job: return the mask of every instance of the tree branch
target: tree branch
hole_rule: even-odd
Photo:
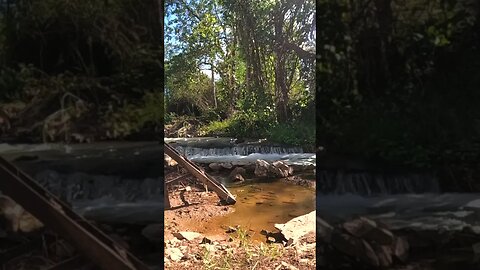
[[[186,3],[185,2],[184,0],[180,0],[181,4],[195,17],[200,21],[201,21],[201,17]]]
[[[316,56],[314,52],[312,52],[305,50],[299,46],[290,42],[286,40],[285,40],[283,44],[284,44],[284,48],[293,51],[301,58],[305,60],[308,60],[315,59]]]

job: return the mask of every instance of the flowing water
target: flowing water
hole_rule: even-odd
[[[191,160],[198,163],[229,162],[235,165],[242,165],[253,164],[257,159],[261,159],[271,161],[282,160],[291,165],[308,166],[315,166],[316,162],[316,153],[304,153],[303,149],[299,147],[288,147],[270,143],[260,140],[252,140],[240,143],[236,143],[232,138],[216,138],[206,137],[204,138],[166,138],[165,141],[171,143],[178,151],[186,156]]]
[[[278,223],[284,223],[298,216],[306,214],[315,209],[315,190],[300,186],[283,182],[278,179],[274,180],[264,181],[255,178],[251,179],[247,178],[243,184],[237,185],[230,183],[225,175],[213,175],[216,179],[225,184],[237,198],[237,203],[233,206],[234,212],[224,216],[216,217],[204,224],[192,224],[197,231],[210,235],[221,234],[225,232],[225,228],[229,226],[233,227],[238,226],[248,230],[253,239],[259,241],[264,241],[265,237],[260,234],[261,230],[276,231],[274,225]],[[306,167],[313,169],[315,165],[316,153],[304,153],[303,149],[298,147],[286,147],[261,141],[248,141],[236,144],[231,138],[189,138],[187,139],[167,139],[178,151],[197,163],[229,162],[235,165],[241,165],[254,164],[257,159],[261,159],[270,161],[283,160],[288,164]]]
[[[404,194],[409,193],[413,194],[426,193],[440,193],[439,180],[432,175],[427,173],[409,173],[399,174],[372,172],[351,172],[340,170],[335,171],[319,170],[317,173],[317,188],[319,193],[329,195],[336,194],[334,195],[353,194],[365,196],[383,195]]]
[[[0,145],[0,155],[10,161],[30,175],[43,186],[66,202],[71,205],[74,210],[88,218],[96,220],[123,223],[138,223],[143,224],[164,222],[160,213],[164,210],[163,195],[163,168],[161,160],[163,156],[162,146],[156,142],[125,143],[117,142],[107,143],[81,144],[75,145],[50,144],[30,145]]]
[[[157,142],[118,142],[106,143],[98,143],[73,145],[51,144],[29,145],[0,145],[0,155],[11,161],[31,175],[42,185],[73,206],[74,210],[87,217],[100,221],[147,224],[164,222],[159,214],[163,209],[163,168],[162,164],[163,152],[162,145]],[[294,217],[307,213],[315,208],[315,195],[314,190],[278,181],[260,182],[256,179],[247,179],[246,184],[231,187],[231,192],[239,198],[233,214],[212,221],[209,226],[220,229],[224,225],[240,225],[258,232],[263,229],[274,230],[274,223],[283,223]],[[302,166],[315,166],[315,153],[304,153],[301,148],[279,146],[257,141],[234,144],[230,138],[196,138],[192,139],[166,139],[167,142],[175,141],[172,145],[194,161],[207,164],[213,160],[221,162],[254,162],[258,158],[270,160],[281,160]],[[218,178],[225,183],[224,178]]]
[[[239,198],[234,213],[214,219],[209,226],[219,228],[230,225],[241,225],[254,231],[257,237],[261,229],[272,230],[275,223],[283,223],[296,216],[305,214],[316,208],[319,215],[329,220],[344,220],[360,214],[383,220],[395,227],[460,229],[466,226],[480,227],[480,194],[452,193],[442,193],[435,177],[429,174],[383,174],[372,172],[351,172],[339,170],[318,170],[317,175],[318,200],[315,206],[315,191],[279,181],[260,182],[256,179],[251,179],[241,186],[230,186],[231,192]],[[157,142],[113,142],[76,145],[49,144],[23,145],[0,144],[0,155],[19,166],[50,190],[72,205],[76,211],[90,218],[131,223],[143,223],[162,222],[160,213],[163,209],[163,146]],[[239,144],[228,138],[194,138],[190,139],[166,139],[179,150],[198,163],[220,162],[252,163],[258,158],[270,160],[283,160],[288,163],[303,166],[316,166],[315,153],[306,153],[300,148],[278,146],[259,141],[244,142]]]
[[[468,193],[442,193],[439,187],[438,179],[428,173],[418,173],[390,174],[374,172],[348,172],[340,171],[317,171],[317,185],[318,195],[316,207],[318,215],[331,222],[340,222],[361,215],[380,220],[396,229],[406,228],[424,230],[461,230],[465,227],[469,227],[480,232],[480,194]]]

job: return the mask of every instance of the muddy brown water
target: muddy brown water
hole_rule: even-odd
[[[262,230],[273,231],[279,231],[273,226],[278,223],[284,223],[294,218],[308,213],[315,210],[315,191],[312,189],[277,180],[275,181],[250,183],[244,185],[230,186],[229,189],[237,198],[237,203],[232,206],[235,211],[224,216],[219,216],[215,217],[203,224],[192,224],[198,232],[208,236],[225,234],[225,229],[229,227],[241,226],[241,228],[249,231],[252,240],[265,242],[266,237],[260,233]]]

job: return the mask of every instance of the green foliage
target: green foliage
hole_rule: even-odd
[[[219,121],[213,121],[204,126],[200,128],[199,133],[200,136],[229,136],[230,134],[230,130],[233,123],[233,119],[225,119],[227,120]]]
[[[120,0],[108,1],[18,0],[0,19],[0,102],[7,103],[22,100],[26,105],[27,110],[17,122],[21,126],[16,128],[30,130],[35,137],[39,124],[48,122],[55,129],[54,117],[65,114],[62,112],[78,101],[88,107],[89,111],[77,117],[70,117],[68,126],[78,133],[96,131],[96,137],[122,138],[134,132],[141,132],[154,127],[157,131],[161,126],[165,110],[163,95],[163,50],[161,42],[161,25],[156,1]],[[62,139],[68,137],[67,131],[62,131],[66,136],[59,136],[53,131],[47,131],[54,137]]]
[[[16,68],[6,67],[0,68],[0,89],[3,89],[0,93],[0,100],[9,101],[21,99],[24,97],[24,88],[36,78],[42,72],[30,65],[25,65],[21,64]]]
[[[279,131],[278,122],[294,121],[303,117],[304,123],[310,127],[314,127],[314,118],[301,116],[313,101],[314,76],[313,72],[314,56],[312,52],[314,44],[314,14],[313,9],[314,1],[289,2],[277,1],[239,1],[193,0],[186,2],[167,2],[166,9],[167,18],[166,37],[167,50],[166,89],[167,112],[173,112],[179,115],[194,114],[208,123],[201,128],[200,134],[209,135],[262,138],[275,136],[272,132]],[[279,134],[277,138],[298,143],[285,134]],[[275,25],[280,26],[281,32],[275,31]],[[295,44],[288,48],[287,44]],[[211,75],[212,69],[216,76]]]
[[[307,123],[297,122],[293,122],[295,123],[279,124],[272,128],[268,131],[270,139],[275,142],[296,146],[310,147],[313,151],[313,147],[316,143],[316,138],[315,134],[316,130],[315,126],[310,125]]]
[[[251,110],[250,114],[246,113],[237,113],[230,118],[220,121],[212,121],[200,128],[200,136],[223,136],[232,137],[255,138],[267,138],[273,142],[297,146],[314,148],[315,142],[315,126],[309,121],[296,120],[286,124],[282,124],[275,122],[272,115],[265,114],[261,115]]]
[[[241,227],[237,228],[237,229],[233,238],[239,241],[240,248],[241,247],[247,247],[250,243],[250,236],[248,232],[248,229]]]
[[[478,68],[476,64],[480,59],[478,27],[478,14],[472,1],[390,1],[386,7],[376,6],[379,2],[357,1],[327,1],[317,1],[317,20],[321,27],[317,36],[317,93],[319,137],[321,143],[331,151],[370,157],[379,157],[394,164],[402,164],[420,168],[432,168],[453,157],[468,157],[456,142],[473,146],[480,136],[479,130],[475,128],[480,112],[478,108],[480,97],[477,90],[480,86]]]
[[[127,103],[116,110],[108,110],[105,115],[103,123],[107,130],[107,136],[113,138],[121,138],[130,135],[135,132],[138,132],[147,125],[152,125],[159,129],[163,124],[163,117],[164,113],[163,108],[163,93],[159,91],[154,92],[148,92],[143,96],[141,101],[137,104],[133,103]]]
[[[268,257],[274,259],[281,257],[283,254],[283,250],[278,245],[272,244],[268,244],[260,243],[260,246],[258,247],[258,251],[260,255],[261,256]]]

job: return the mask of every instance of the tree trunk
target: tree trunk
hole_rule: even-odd
[[[214,60],[212,56],[211,63],[211,78],[213,93],[214,103],[214,107],[216,110],[217,106],[217,100],[216,89],[214,75],[214,66],[213,62]]]
[[[285,53],[283,31],[284,13],[280,10],[278,10],[275,15],[275,53],[276,57],[275,62],[275,99],[277,120],[281,123],[286,123],[290,117],[288,107],[288,89],[286,83],[286,57]]]

